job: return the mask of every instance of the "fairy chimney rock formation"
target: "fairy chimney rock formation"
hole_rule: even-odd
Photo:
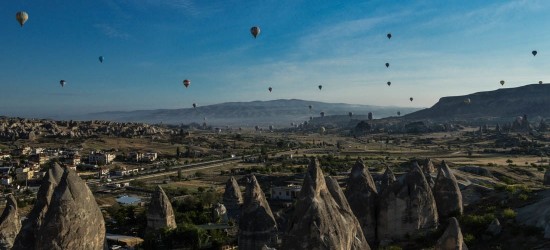
[[[443,234],[438,240],[435,246],[434,250],[466,250],[468,249],[466,245],[463,240],[463,236],[459,224],[455,217],[451,217],[449,221],[449,225]]]
[[[386,167],[385,171],[382,176],[380,186],[380,192],[378,193],[381,193],[386,189],[392,186],[395,181],[396,183],[396,178],[392,170],[388,167]]]
[[[0,249],[11,249],[18,233],[21,227],[20,217],[19,219],[17,204],[15,198],[10,193],[6,198],[6,205],[4,210],[0,218]]]
[[[433,190],[433,194],[437,205],[438,215],[442,218],[447,218],[452,216],[461,215],[463,212],[463,208],[462,195],[456,179],[454,175],[448,165],[443,161],[438,169],[438,173]]]
[[[223,195],[223,203],[227,210],[227,217],[238,222],[239,221],[240,209],[243,203],[243,199],[241,191],[239,186],[237,182],[233,176],[227,182],[225,187],[225,191]]]
[[[277,227],[275,219],[263,192],[258,183],[257,178],[253,175],[248,178],[248,181],[244,197],[244,202],[241,211],[239,225],[238,241],[239,249],[248,250],[253,250],[260,249],[264,246],[271,247],[277,244]]]
[[[397,239],[402,239],[407,235],[413,235],[417,233],[437,227],[438,219],[436,204],[431,190],[422,171],[418,165],[414,165],[411,171],[403,178],[393,184],[379,195],[379,206],[377,220],[377,236],[379,241],[384,242],[388,242]]]
[[[311,161],[309,166],[300,192],[296,204],[294,213],[289,223],[289,229],[284,239],[282,249],[339,249],[343,250],[354,249],[371,249],[367,241],[364,236],[359,223],[350,211],[346,207],[341,190],[337,184],[332,181],[328,187],[319,165],[319,163],[316,159]]]
[[[13,250],[52,249],[103,249],[105,240],[105,221],[92,193],[84,181],[73,171],[67,168],[63,168],[55,163],[48,171],[39,189],[36,202],[16,239]]]
[[[433,163],[430,158],[426,158],[423,163],[422,166],[422,168],[423,172],[428,174],[433,173],[435,172],[435,168]]]
[[[362,160],[358,159],[352,169],[349,177],[345,194],[352,210],[361,225],[364,234],[367,241],[373,242],[376,238],[376,206],[378,193],[372,177],[368,169],[364,164]]]
[[[171,203],[169,199],[163,189],[158,185],[151,198],[151,201],[148,208],[147,213],[147,228],[150,230],[157,230],[166,228],[173,229],[177,227],[175,220],[175,217]]]

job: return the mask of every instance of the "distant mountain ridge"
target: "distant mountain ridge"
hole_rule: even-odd
[[[320,112],[324,112],[326,116],[337,115],[348,115],[349,111],[353,113],[355,117],[364,117],[365,120],[369,112],[372,112],[374,118],[382,118],[391,116],[395,116],[399,110],[403,115],[418,110],[418,108],[402,107],[392,107],[365,105],[338,103],[330,103],[292,99],[277,99],[279,100],[242,102],[230,102],[204,106],[197,106],[197,108],[169,109],[125,111],[113,111],[88,114],[85,119],[106,120],[124,122],[138,122],[153,123],[180,124],[197,123],[201,124],[205,122],[210,125],[220,126],[224,125],[239,126],[271,125],[278,126],[289,126],[291,122],[298,123],[309,120],[309,117],[320,117]],[[308,109],[311,104],[312,110]]]
[[[525,114],[529,117],[550,118],[550,84],[531,84],[519,87],[499,89],[492,91],[479,92],[462,96],[442,97],[436,104],[429,108],[417,111],[403,116],[404,119],[454,120],[504,120]],[[469,103],[464,102],[469,98]]]

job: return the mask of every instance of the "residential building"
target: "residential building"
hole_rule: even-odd
[[[271,199],[278,200],[291,201],[294,199],[296,199],[301,189],[301,185],[288,184],[290,185],[284,186],[272,187],[271,190]]]
[[[88,162],[91,164],[107,165],[109,164],[115,159],[116,155],[111,153],[103,152],[94,152],[92,151],[89,156],[88,158]]]

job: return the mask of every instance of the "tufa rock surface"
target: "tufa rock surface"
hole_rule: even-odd
[[[91,192],[84,181],[71,170],[55,164],[49,169],[40,186],[35,204],[16,239],[13,250],[26,249],[82,249],[91,250],[104,248],[105,236],[105,223],[101,212]]]
[[[381,193],[388,188],[392,186],[395,181],[396,183],[396,178],[392,170],[388,167],[386,167],[385,171],[382,176],[380,186],[380,192],[378,193]]]
[[[238,222],[239,221],[240,209],[243,203],[243,198],[238,184],[234,177],[231,177],[227,182],[225,187],[225,191],[223,195],[223,203],[227,210],[227,215],[228,219],[232,219]]]
[[[13,195],[9,194],[6,198],[6,205],[4,210],[0,218],[0,249],[11,249],[18,233],[21,227],[20,219],[18,214],[18,210],[17,203]]]
[[[461,215],[463,211],[462,195],[455,177],[448,165],[443,161],[438,169],[438,173],[433,190],[433,194],[436,202],[438,214],[440,218],[447,218],[452,216]]]
[[[244,200],[240,216],[239,226],[238,241],[239,249],[248,250],[253,250],[260,249],[265,246],[270,247],[277,245],[277,227],[276,222],[266,198],[257,181],[256,177],[253,174],[248,180],[245,193]]]
[[[425,174],[430,174],[435,172],[435,167],[433,163],[430,158],[426,158],[423,163],[422,165],[422,169]]]
[[[359,223],[347,207],[343,198],[342,193],[338,185],[331,180],[328,187],[319,165],[319,163],[316,159],[311,161],[309,166],[300,192],[296,204],[294,214],[290,220],[289,229],[284,240],[282,249],[338,249],[342,250],[355,249],[370,249],[370,247],[365,239]]]
[[[550,169],[549,169],[545,172],[544,176],[543,183],[545,186],[550,186]]]
[[[460,227],[456,218],[452,217],[449,220],[449,224],[447,228],[443,234],[438,240],[435,246],[434,250],[466,250],[468,249],[466,245],[463,240],[463,238]]]
[[[376,209],[378,192],[372,177],[368,169],[364,164],[362,160],[358,159],[351,171],[347,184],[347,188],[345,192],[346,197],[353,212],[357,218],[361,226],[366,239],[370,242],[374,242],[376,238]]]
[[[502,227],[498,219],[496,218],[495,218],[488,227],[486,231],[486,233],[492,236],[497,236],[501,233],[502,229]]]
[[[392,241],[394,239],[401,239],[408,235],[413,235],[417,233],[437,227],[438,221],[438,215],[435,200],[431,190],[422,171],[418,165],[414,165],[413,169],[402,179],[392,184],[392,186],[383,191],[379,196],[379,207],[377,215],[377,236],[379,241],[384,242]]]
[[[151,198],[151,201],[148,208],[147,213],[147,228],[151,230],[157,230],[166,228],[173,229],[177,227],[175,220],[175,217],[171,203],[169,199],[162,188],[163,187],[157,186],[157,187]]]

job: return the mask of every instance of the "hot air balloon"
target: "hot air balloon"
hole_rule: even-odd
[[[387,83],[388,86],[391,86],[391,82],[389,80]]]
[[[401,113],[399,112],[401,111],[397,111],[397,114],[399,117]]]
[[[354,115],[353,114],[352,112],[349,112],[348,115],[350,118]]]
[[[532,51],[533,56],[536,56],[538,52],[535,50]]]
[[[65,87],[63,86],[67,83],[66,82],[65,80],[60,80],[60,83],[61,87]]]
[[[28,14],[26,12],[22,11],[16,13],[16,19],[19,23],[21,26],[22,28],[23,26],[28,19]]]
[[[504,80],[501,80],[500,83],[502,86],[506,83],[505,82]]]
[[[102,56],[101,57],[100,55],[99,60],[101,64],[104,60],[104,57]]]
[[[470,104],[471,102],[470,98],[466,98],[464,101],[465,104]]]
[[[272,87],[270,87],[268,88],[269,92],[272,92]]]
[[[413,97],[410,97],[410,101],[412,102],[413,101]]]
[[[322,89],[322,85],[320,85],[318,87],[320,91]]]
[[[325,113],[324,112],[320,112],[320,116],[323,117],[325,116]]]
[[[320,127],[319,133],[321,134],[319,135],[323,135],[325,133],[326,129],[324,127]]]
[[[388,33],[387,36],[388,39],[391,39],[392,35],[391,33]]]
[[[539,84],[543,84],[543,81],[539,81]]]
[[[196,108],[197,107],[196,103],[194,103],[192,104],[193,108]]]
[[[251,28],[250,31],[254,38],[256,38],[260,33],[260,28],[256,26],[255,26]]]
[[[191,81],[187,79],[186,78],[183,82],[183,84],[187,89],[190,85]]]
[[[389,63],[385,63],[385,65],[388,69],[390,65]]]

